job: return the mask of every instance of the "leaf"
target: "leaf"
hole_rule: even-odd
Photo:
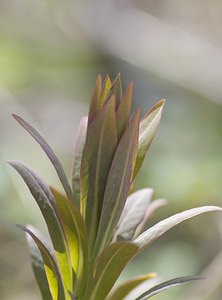
[[[49,284],[49,288],[52,295],[52,299],[55,300],[65,300],[64,290],[61,279],[60,275],[56,262],[55,258],[49,249],[43,241],[41,236],[39,237],[38,238],[39,234],[37,230],[31,226],[27,227],[21,225],[17,225],[17,227],[29,234],[33,239],[37,246],[42,256],[44,263],[45,270],[47,278]]]
[[[141,295],[134,300],[145,300],[149,299],[153,296],[165,290],[178,285],[181,284],[191,281],[204,279],[204,277],[196,276],[187,276],[183,277],[180,277],[169,280],[155,286],[150,289],[146,292]]]
[[[111,97],[110,90],[112,86],[112,83],[108,75],[106,75],[106,77],[103,87],[102,92],[100,98],[101,108],[102,106],[105,102],[106,99],[109,98],[110,95]]]
[[[77,136],[75,143],[75,145],[73,157],[73,161],[72,178],[72,185],[75,202],[79,207],[80,205],[80,174],[81,164],[82,154],[86,138],[87,126],[87,117],[83,117],[80,122],[80,123]]]
[[[27,185],[29,189],[40,209],[47,225],[48,230],[52,241],[53,246],[55,250],[56,256],[58,263],[62,276],[63,283],[65,288],[66,294],[69,288],[70,290],[72,286],[72,275],[70,267],[69,255],[66,242],[65,236],[60,223],[58,219],[55,211],[44,191],[36,179],[39,176],[35,175],[35,179],[32,175],[33,171],[32,171],[26,166],[19,162],[12,161],[8,163],[16,169],[16,170],[21,176]]]
[[[129,191],[133,162],[137,152],[138,133],[139,117],[139,111],[137,111],[129,126],[125,132],[118,145],[112,164],[108,177],[106,186],[101,215],[97,237],[93,255],[94,259],[98,255],[105,246],[112,238],[113,231],[117,224],[123,209]]]
[[[21,163],[17,162],[15,163],[19,164],[27,170],[27,172],[31,174],[31,175],[38,184],[45,194],[45,195],[49,201],[52,207],[56,206],[55,205],[54,198],[48,185],[42,177],[36,173],[29,167]]]
[[[32,238],[27,234],[26,234],[29,250],[31,257],[31,261],[32,267],[35,277],[36,281],[41,293],[42,297],[43,300],[52,300],[52,296],[49,288],[49,284],[47,280],[46,273],[44,267],[44,262],[42,258],[41,254],[38,248],[38,247]]]
[[[51,190],[55,200],[57,212],[63,227],[67,242],[69,250],[72,268],[74,272],[73,277],[73,286],[75,286],[75,294],[79,294],[84,286],[84,281],[87,274],[88,253],[88,249],[86,231],[86,227],[82,217],[77,207],[58,191],[51,187]]]
[[[139,246],[141,251],[166,232],[175,226],[186,220],[198,215],[204,213],[212,211],[222,211],[222,208],[215,206],[205,206],[201,207],[190,209],[180,213],[174,215],[166,219],[161,221],[150,228],[140,235],[134,240],[135,244]]]
[[[69,293],[71,300],[76,300],[76,299],[73,294],[69,291]]]
[[[94,266],[93,271],[93,276],[91,279],[91,283],[88,288],[85,296],[83,300],[104,300],[113,286],[122,271],[126,265],[132,258],[137,252],[138,248],[137,246],[131,243],[123,242],[111,244],[107,247],[104,250],[101,254],[97,259]]]
[[[68,198],[72,200],[73,198],[73,194],[64,170],[59,160],[49,145],[44,139],[34,128],[21,118],[13,113],[13,118],[30,134],[41,147],[44,151],[45,153],[52,163],[54,167],[63,186]]]
[[[161,118],[163,108],[165,101],[166,100],[161,100],[150,110],[142,120],[140,123],[139,134],[139,141],[138,152],[135,165],[133,177],[135,177],[137,174],[144,160],[145,156],[154,137]]]
[[[96,81],[95,87],[91,100],[88,116],[88,126],[90,125],[98,113],[101,109],[103,105],[103,101],[101,100],[102,84],[102,79],[101,75],[99,75]]]
[[[88,129],[87,135],[82,157],[81,172],[81,211],[87,225],[89,236],[89,241],[90,249],[92,249],[96,235],[101,212],[105,188],[108,175],[116,148],[117,142],[115,111],[115,100],[113,96],[106,105],[102,109]]]
[[[144,219],[146,214],[147,209],[152,195],[153,191],[152,189],[142,189],[132,194],[128,197],[121,216],[114,236],[114,240],[131,240],[136,232],[137,228]]]
[[[148,222],[150,218],[157,209],[167,204],[167,200],[165,199],[158,199],[154,200],[149,204],[145,213],[145,216],[141,223],[140,223],[136,229],[135,233],[133,237],[134,240],[137,236],[138,236],[143,232],[145,227],[146,227]]]
[[[116,104],[116,108],[118,107],[121,101],[122,97],[122,86],[120,73],[118,73],[112,85],[111,89],[110,89],[112,94],[115,96]]]
[[[116,117],[117,119],[117,125],[118,139],[120,139],[122,135],[129,123],[130,114],[132,99],[132,93],[133,85],[131,82],[127,88],[125,94],[120,103],[117,109]]]
[[[139,285],[145,281],[152,278],[156,276],[156,274],[154,273],[149,273],[149,274],[138,276],[126,281],[121,284],[109,295],[108,294],[107,300],[122,300],[134,289]]]

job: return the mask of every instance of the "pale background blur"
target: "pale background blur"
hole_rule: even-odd
[[[33,279],[24,235],[13,225],[31,223],[45,231],[45,226],[35,203],[21,179],[5,162],[10,159],[17,159],[23,161],[45,177],[50,184],[58,185],[58,181],[52,167],[34,141],[11,118],[10,113],[17,113],[40,130],[61,159],[68,174],[70,174],[72,149],[77,128],[80,117],[87,113],[88,104],[96,77],[100,73],[104,76],[108,72],[113,80],[117,72],[121,72],[124,88],[131,79],[135,82],[134,99],[134,107],[141,107],[143,113],[162,97],[167,99],[163,117],[159,130],[137,183],[137,187],[153,187],[155,191],[154,198],[163,197],[169,200],[169,205],[160,210],[151,221],[153,223],[176,212],[192,207],[208,204],[222,205],[222,187],[221,183],[222,159],[222,1],[218,0],[151,0],[90,0],[0,0],[0,300],[32,300],[41,299]],[[222,298],[222,219],[219,213],[202,216],[181,225],[168,233],[130,264],[121,278],[156,271],[164,280],[181,275],[198,275],[206,268],[207,280],[195,285],[188,284],[182,288],[176,288],[154,298],[158,300],[182,299],[187,300],[218,300]]]

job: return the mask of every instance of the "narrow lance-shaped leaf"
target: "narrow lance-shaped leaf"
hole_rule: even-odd
[[[28,243],[31,260],[32,267],[35,277],[36,281],[41,293],[42,297],[43,300],[52,300],[52,296],[49,288],[49,284],[47,278],[44,266],[44,262],[42,258],[41,254],[38,248],[38,247],[32,238],[27,234],[26,235],[27,241]]]
[[[17,225],[17,227],[21,229],[30,235],[33,239],[38,247],[43,259],[46,274],[49,285],[49,287],[52,297],[53,300],[65,300],[64,290],[61,279],[59,271],[57,266],[56,261],[48,247],[43,241],[41,236],[39,237],[38,238],[39,234],[37,230],[31,226],[27,227],[21,225]]]
[[[149,299],[153,296],[172,287],[191,281],[204,279],[204,277],[196,276],[186,276],[184,277],[180,277],[169,280],[155,286],[150,289],[146,292],[141,295],[134,300],[145,300]]]
[[[96,235],[101,212],[105,188],[108,175],[115,151],[117,143],[116,123],[115,114],[115,100],[113,96],[106,105],[102,109],[88,129],[87,135],[82,157],[81,172],[81,210],[86,222],[89,235],[89,244],[91,249],[94,243]]]
[[[72,185],[75,202],[79,207],[80,205],[80,176],[81,164],[82,154],[86,138],[87,126],[87,117],[83,117],[80,122],[80,123],[77,136],[75,143],[75,145],[73,157],[72,179]]]
[[[140,248],[140,252],[142,250],[153,242],[170,229],[184,221],[200,214],[212,211],[222,211],[222,208],[215,206],[204,206],[202,207],[194,208],[174,215],[166,219],[161,221],[155,225],[150,228],[146,231],[137,237],[134,241]]]
[[[116,115],[117,121],[117,127],[118,139],[120,139],[122,135],[129,123],[131,107],[132,99],[132,93],[133,85],[131,82],[127,88],[123,97],[117,109]]]
[[[76,299],[73,294],[69,291],[70,299],[72,300],[76,300]]]
[[[27,172],[29,172],[34,179],[39,185],[42,190],[49,201],[52,207],[54,208],[55,205],[54,198],[48,185],[45,181],[40,175],[36,173],[29,167],[24,164],[20,163],[21,162],[17,162],[15,163],[19,164],[25,168]]]
[[[114,81],[110,90],[113,95],[115,96],[116,102],[116,107],[117,109],[119,105],[122,98],[122,85],[121,81],[120,72],[116,77]]]
[[[156,275],[156,273],[149,273],[149,274],[138,276],[128,280],[122,283],[109,295],[108,294],[107,300],[123,300],[128,294],[142,283],[148,280],[149,279],[154,278]]]
[[[103,105],[103,101],[101,100],[102,84],[102,78],[100,74],[97,79],[91,100],[88,116],[88,125],[90,125],[93,120],[96,116],[98,112],[99,112]]]
[[[93,255],[94,258],[99,254],[106,244],[110,241],[112,237],[113,231],[117,224],[123,209],[129,190],[130,186],[130,182],[134,158],[137,152],[138,132],[139,118],[140,114],[138,110],[129,126],[125,132],[118,145],[112,164],[107,181],[103,204],[97,237]]]
[[[123,269],[126,265],[138,251],[138,247],[131,243],[123,242],[115,243],[110,245],[106,248],[104,250],[101,254],[97,259],[93,268],[93,274],[89,285],[83,300],[104,300],[118,278]]]
[[[145,157],[145,156],[154,137],[161,118],[163,107],[165,100],[161,100],[150,110],[142,120],[140,123],[139,134],[139,139],[138,154],[136,160],[133,176],[134,177],[135,177],[140,169]]]
[[[68,198],[72,200],[73,198],[73,194],[64,170],[59,160],[49,145],[39,133],[34,128],[21,118],[13,113],[13,118],[30,134],[41,147],[43,149],[45,153],[52,163],[54,167],[63,186]]]
[[[16,170],[21,176],[27,185],[29,189],[40,209],[47,225],[48,230],[52,241],[59,267],[61,272],[66,294],[68,290],[72,287],[72,278],[71,280],[72,275],[70,266],[69,255],[65,237],[60,223],[58,219],[55,211],[46,195],[37,180],[38,176],[36,174],[34,179],[32,175],[33,171],[31,173],[28,167],[24,165],[19,162],[12,161],[8,163],[16,169]]]
[[[101,108],[102,106],[105,102],[106,99],[109,98],[110,95],[111,97],[110,90],[112,86],[112,83],[108,75],[106,75],[106,77],[102,90],[100,98]]]
[[[51,188],[52,193],[53,193],[59,218],[60,218],[64,231],[66,237],[69,250],[72,268],[74,272],[73,280],[74,294],[79,295],[84,286],[84,281],[87,274],[88,253],[88,249],[86,231],[86,227],[82,217],[77,207],[71,202],[63,195],[59,192],[53,188]]]
[[[132,194],[128,197],[123,210],[122,214],[118,223],[117,228],[114,235],[114,240],[131,240],[133,237],[135,233],[137,228],[143,220],[145,217],[146,213],[153,191],[152,189],[142,189]]]
[[[144,219],[142,221],[137,227],[133,237],[132,239],[134,239],[140,235],[144,230],[145,229],[150,218],[156,210],[163,206],[167,204],[167,200],[165,199],[157,199],[155,200],[154,200],[149,204],[145,213]]]
[[[106,77],[106,82],[104,86],[104,91],[106,91],[105,96],[105,98],[102,92],[101,98],[104,99],[104,104],[108,102],[110,98],[110,97],[114,96],[115,98],[115,109],[117,112],[117,109],[121,101],[122,97],[122,86],[121,81],[120,74],[118,74],[113,82],[109,81],[108,82]]]

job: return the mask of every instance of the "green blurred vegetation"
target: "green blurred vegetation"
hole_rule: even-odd
[[[46,230],[37,208],[22,181],[6,164],[7,159],[22,160],[44,176],[50,183],[58,186],[58,181],[51,166],[36,144],[15,123],[9,115],[14,112],[24,117],[41,131],[58,154],[69,173],[74,139],[80,117],[86,113],[93,86],[98,73],[104,74],[109,73],[113,79],[117,72],[121,72],[124,87],[131,80],[135,81],[134,106],[141,106],[143,113],[162,97],[167,99],[163,117],[160,127],[136,186],[154,188],[155,197],[167,198],[170,203],[151,219],[152,223],[186,208],[207,204],[222,205],[221,171],[222,167],[222,128],[221,69],[222,60],[221,1],[215,1],[147,1],[106,1],[106,5],[99,0],[88,1],[2,0],[0,4],[0,225],[0,299],[9,300],[34,300],[40,298],[34,282],[24,237],[13,225],[31,223]],[[181,225],[167,234],[129,265],[121,278],[127,278],[133,275],[155,271],[165,279],[181,275],[199,274],[222,250],[221,215],[216,214],[197,218]],[[168,300],[186,295],[184,299],[197,300],[203,292],[187,286],[156,296],[156,300]],[[222,275],[218,271],[214,281],[218,284],[205,300],[221,300],[221,289]],[[212,280],[207,280],[202,287],[205,292]]]

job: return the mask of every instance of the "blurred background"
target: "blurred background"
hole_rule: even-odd
[[[222,2],[218,0],[158,0],[90,0],[0,0],[0,300],[36,300],[41,298],[34,282],[24,235],[14,225],[18,223],[23,224],[30,223],[45,231],[45,226],[37,207],[24,184],[17,174],[5,163],[11,159],[21,160],[43,175],[49,183],[60,187],[53,168],[37,145],[11,118],[11,113],[19,114],[32,124],[42,133],[61,159],[68,174],[70,174],[73,146],[78,124],[81,116],[87,114],[89,100],[98,72],[105,76],[108,72],[113,80],[120,71],[124,88],[131,79],[135,82],[134,97],[134,107],[141,107],[143,113],[163,97],[167,99],[161,124],[140,175],[137,180],[136,187],[154,187],[154,198],[168,198],[168,205],[158,211],[149,223],[152,224],[172,214],[188,208],[207,204],[222,205],[222,186],[221,181],[222,157]],[[155,271],[165,280],[182,275],[196,275],[204,273],[208,279],[202,283],[188,284],[181,288],[176,288],[154,298],[160,300],[180,299],[187,300],[218,300],[222,298],[222,221],[220,214],[216,213],[198,217],[183,224],[172,230],[151,246],[128,266],[121,279],[140,274]]]

